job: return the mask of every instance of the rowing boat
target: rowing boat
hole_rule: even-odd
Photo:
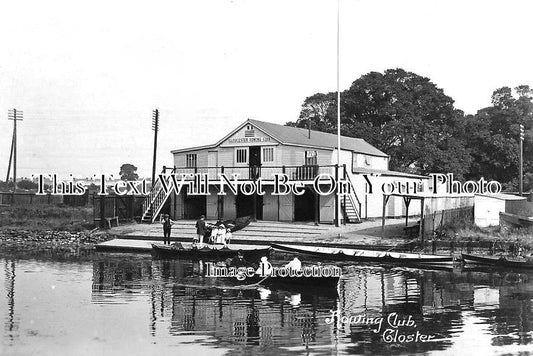
[[[533,260],[526,259],[522,258],[515,258],[503,256],[484,256],[468,254],[463,253],[462,256],[464,262],[467,263],[482,265],[488,265],[497,267],[516,268],[522,268],[533,269]]]
[[[344,261],[369,262],[375,262],[391,264],[418,265],[452,265],[454,261],[452,256],[411,253],[370,250],[344,248],[324,247],[309,246],[297,245],[293,246],[276,244],[272,244],[271,247],[278,250],[333,260]]]
[[[261,283],[267,286],[292,289],[293,288],[336,288],[338,284],[340,277],[336,276],[321,277],[317,277],[313,276],[309,277],[304,276],[298,277],[295,276],[291,277],[285,277],[278,276],[274,277],[268,277]],[[256,280],[260,277],[256,277],[251,280]]]
[[[218,246],[205,246],[201,248],[191,247],[184,247],[180,244],[168,245],[156,244],[152,244],[152,252],[156,255],[163,258],[182,258],[193,259],[216,260],[223,260],[237,256],[239,250],[247,261],[257,261],[264,256],[269,257],[271,251],[271,247],[255,249],[245,248],[233,248]]]

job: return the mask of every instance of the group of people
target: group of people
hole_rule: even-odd
[[[208,238],[208,243],[213,244],[223,244],[225,247],[229,243],[232,237],[231,229],[227,227],[220,221],[215,224],[210,224],[206,223],[204,214],[203,216],[202,214],[196,223],[197,237],[193,240],[193,244],[199,244],[200,249],[204,244],[204,238]],[[212,229],[209,235],[207,235],[208,229]]]
[[[193,239],[193,245],[197,245],[201,249],[204,245],[204,239],[209,228],[211,232],[206,242],[213,244],[223,244],[225,247],[229,243],[232,237],[231,229],[225,226],[221,221],[216,224],[208,224],[205,220],[205,216],[201,215],[197,221],[195,226],[196,230],[196,235]],[[175,224],[175,221],[171,220],[169,214],[162,214],[160,222],[162,223],[163,229],[163,244],[170,244],[171,226]]]

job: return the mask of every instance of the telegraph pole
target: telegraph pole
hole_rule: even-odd
[[[340,61],[339,63],[340,55],[340,0],[337,0],[337,55],[337,110],[337,161],[335,169],[335,172],[337,179],[339,175],[339,168],[341,164],[340,160],[341,140],[341,121],[340,98]],[[336,210],[335,219],[335,226],[338,227],[340,226],[341,203],[338,187],[335,191],[335,206]]]
[[[524,127],[521,123],[519,126],[520,131],[519,144],[519,195],[523,197],[523,149],[524,131]]]
[[[153,157],[152,178],[152,190],[155,185],[155,179],[156,163],[157,141],[157,137],[159,125],[159,113],[158,109],[154,109],[156,110],[153,110],[152,121],[152,128],[154,131],[154,146]]]
[[[16,109],[12,109],[8,111],[8,120],[13,120],[14,124],[13,129],[13,135],[11,149],[10,157],[8,167],[6,182],[8,181],[10,172],[11,162],[13,162],[13,173],[14,191],[16,191],[16,174],[17,152],[17,128],[16,121],[22,121],[23,113],[22,111]]]

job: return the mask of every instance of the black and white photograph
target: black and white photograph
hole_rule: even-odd
[[[533,355],[533,27],[533,3],[526,0],[291,0],[105,1],[0,1],[0,324],[0,355],[276,355]]]

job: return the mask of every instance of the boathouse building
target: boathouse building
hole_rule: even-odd
[[[217,142],[206,146],[177,149],[172,151],[174,167],[164,167],[165,173],[182,174],[204,174],[209,180],[209,194],[195,195],[184,188],[178,195],[171,193],[168,197],[154,189],[153,194],[151,211],[142,218],[156,218],[161,211],[168,211],[173,219],[195,219],[204,214],[208,219],[231,219],[252,214],[257,220],[284,221],[313,221],[317,223],[334,223],[336,218],[348,222],[357,222],[362,219],[383,216],[383,186],[400,188],[408,185],[422,189],[427,185],[427,177],[389,171],[389,156],[361,138],[341,137],[340,163],[337,167],[337,136],[333,134],[248,119]],[[234,194],[226,189],[226,195],[219,195],[221,172],[230,177],[235,173],[240,182],[262,180],[265,195]],[[303,195],[292,194],[274,195],[274,174],[285,174],[290,182],[302,185]],[[333,190],[331,180],[324,178],[330,176],[350,187],[349,192],[341,197],[337,204],[336,193],[319,195],[313,187],[318,175],[321,191]],[[386,216],[402,216],[406,210],[401,198],[387,204]],[[410,215],[420,213],[420,208],[414,207],[409,210]]]

